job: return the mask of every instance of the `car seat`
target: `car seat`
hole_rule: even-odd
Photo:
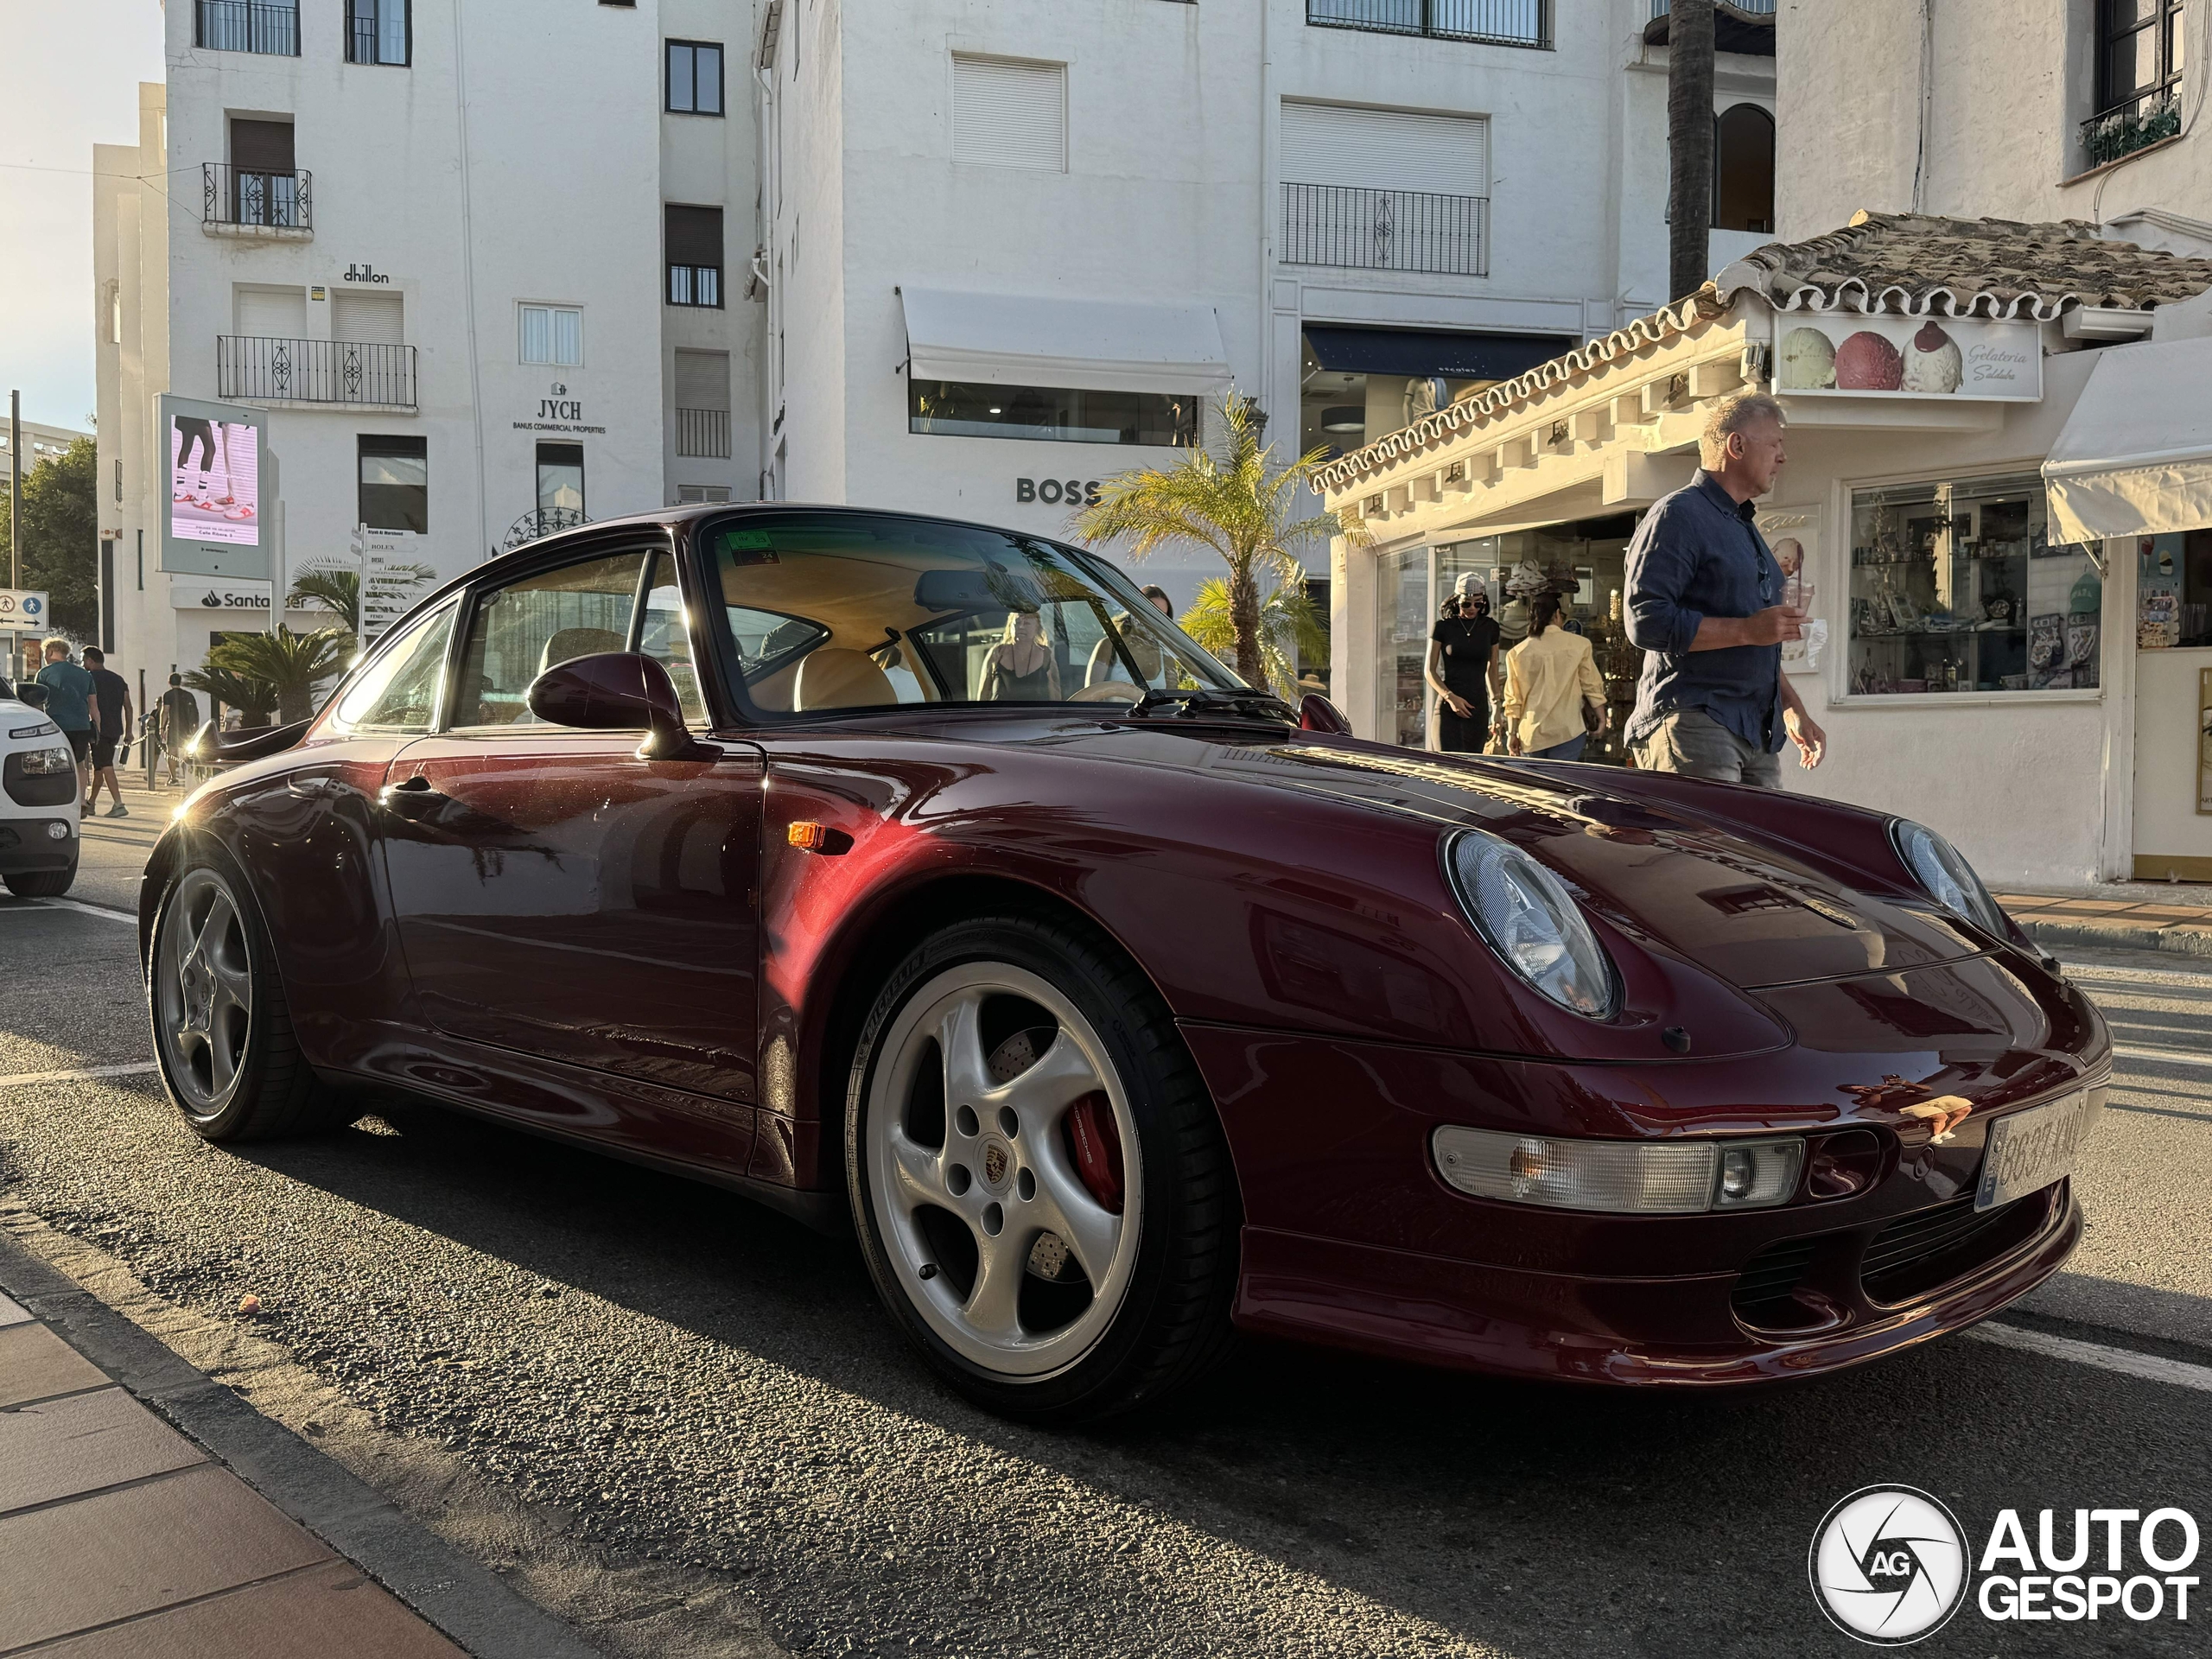
[[[895,704],[898,700],[892,681],[874,659],[861,651],[840,647],[823,647],[805,657],[799,665],[793,702],[798,710]]]

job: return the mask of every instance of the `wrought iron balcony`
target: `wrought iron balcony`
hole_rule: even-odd
[[[267,3],[263,0],[194,0],[194,46],[200,48],[292,56],[299,55],[298,10],[296,1]]]
[[[1286,182],[1283,190],[1282,259],[1288,264],[1471,276],[1487,274],[1487,198],[1452,194]]]
[[[212,162],[203,164],[203,227],[211,231],[303,237],[312,232],[311,176],[308,172],[275,173]]]
[[[2177,86],[2150,92],[2107,110],[2081,124],[2081,134],[2086,168],[2099,167],[2180,133],[2182,122]]]
[[[417,407],[415,346],[353,341],[218,336],[218,397],[255,402],[411,409]]]
[[[1306,20],[1309,25],[1498,44],[1548,48],[1552,45],[1550,0],[1306,0]]]
[[[539,507],[524,514],[511,526],[503,543],[503,550],[511,550],[546,537],[580,527],[589,522],[583,512],[576,509],[556,507]]]
[[[677,455],[683,457],[728,459],[732,454],[730,415],[728,410],[692,409],[677,408]]]
[[[1751,16],[1773,16],[1777,10],[1777,0],[1715,0],[1717,4]],[[1671,0],[1651,0],[1651,16],[1655,19],[1669,15]]]

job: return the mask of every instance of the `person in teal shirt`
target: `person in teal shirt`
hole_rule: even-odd
[[[87,671],[70,661],[70,649],[66,640],[48,639],[45,648],[46,664],[37,675],[37,683],[47,690],[46,715],[59,727],[69,742],[80,773],[79,797],[90,787],[89,757],[98,722],[94,682]]]

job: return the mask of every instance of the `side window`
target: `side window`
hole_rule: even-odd
[[[677,581],[672,556],[657,555],[654,578],[646,591],[639,646],[639,652],[663,663],[680,697],[687,723],[704,723],[706,712],[691,655],[688,620]]]
[[[545,670],[576,658],[627,650],[639,582],[648,554],[639,551],[594,559],[534,575],[478,597],[472,620],[449,725],[460,728],[541,725],[526,704],[527,688]]]
[[[456,601],[416,623],[380,652],[366,671],[342,696],[333,715],[333,726],[347,732],[425,733],[435,724],[448,643],[458,607]]]

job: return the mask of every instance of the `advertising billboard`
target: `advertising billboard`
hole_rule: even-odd
[[[266,411],[245,406],[215,404],[163,395],[156,399],[157,451],[168,458],[168,506],[162,519],[161,565],[165,571],[240,580],[268,581],[271,567],[270,520],[275,493],[273,458],[267,453]]]

